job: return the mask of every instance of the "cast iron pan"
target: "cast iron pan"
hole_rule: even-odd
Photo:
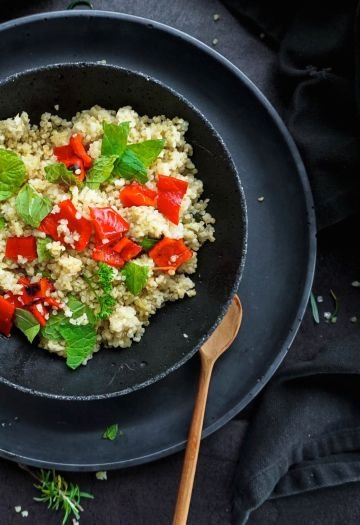
[[[305,171],[296,147],[276,112],[262,94],[241,72],[222,56],[190,36],[158,23],[130,16],[99,12],[53,13],[12,21],[0,27],[0,78],[34,67],[57,63],[102,60],[155,77],[183,95],[203,113],[223,138],[234,160],[245,191],[248,216],[248,244],[245,268],[239,290],[244,308],[244,317],[239,335],[231,348],[216,365],[211,386],[204,427],[204,437],[214,432],[248,404],[270,378],[286,354],[300,324],[308,299],[315,263],[315,225],[312,199]],[[196,354],[192,359],[160,381],[125,396],[86,402],[70,402],[31,396],[0,383],[0,454],[13,460],[46,467],[74,470],[103,470],[143,463],[169,454],[184,447],[198,380],[198,359]],[[103,428],[117,421],[123,432],[121,439],[111,442],[100,439]],[[125,373],[130,376],[135,372],[128,368]],[[258,203],[259,195],[266,198]]]
[[[20,332],[0,341],[0,380],[33,394],[70,399],[93,399],[125,394],[159,380],[186,362],[206,339],[224,314],[232,295],[236,292],[244,262],[246,246],[246,216],[245,201],[235,167],[221,139],[207,120],[181,96],[149,77],[114,66],[87,63],[45,67],[12,76],[0,83],[0,119],[11,117],[26,110],[32,123],[39,123],[41,114],[47,111],[54,113],[54,105],[60,105],[59,116],[69,119],[82,109],[88,109],[96,104],[109,109],[130,105],[141,115],[165,115],[171,118],[180,116],[189,122],[188,140],[194,147],[193,159],[206,190],[205,196],[210,199],[209,211],[216,219],[216,242],[207,244],[200,252],[198,270],[194,278],[197,290],[197,296],[169,304],[151,318],[151,322],[140,342],[127,349],[100,351],[86,366],[74,371],[69,370],[63,360],[29,343]],[[134,372],[130,376],[126,373],[129,368]]]

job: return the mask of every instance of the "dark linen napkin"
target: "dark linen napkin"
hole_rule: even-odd
[[[224,4],[245,23],[256,29],[267,43],[278,48],[279,74],[276,80],[278,88],[286,107],[285,121],[299,148],[307,168],[314,197],[319,229],[335,223],[359,210],[360,182],[360,157],[358,121],[355,115],[360,106],[359,85],[359,10],[357,1],[349,0],[331,2],[309,1],[294,3],[280,0],[223,0]]]
[[[340,353],[337,343],[331,344],[310,363],[299,363],[289,371],[278,375],[268,388],[263,397],[256,415],[250,426],[241,449],[240,460],[235,478],[233,518],[237,525],[246,523],[250,513],[268,499],[279,498],[323,488],[360,480],[360,347],[358,335],[352,335],[344,342]]]
[[[284,5],[277,0],[270,3],[263,0],[223,0],[227,7],[278,52],[279,69],[275,79],[285,107],[284,119],[301,152],[307,168],[314,196],[319,230],[332,225],[359,211],[360,153],[358,121],[359,97],[359,2],[351,1],[329,3],[311,2]],[[256,407],[241,449],[234,487],[233,520],[236,525],[242,525],[247,522],[251,513],[265,502],[360,480],[360,414],[359,405],[360,389],[360,339],[358,331],[354,334],[350,329],[348,337],[331,339],[331,331],[324,341],[322,349],[312,361],[304,362],[302,356],[274,378]],[[321,496],[324,491],[318,491],[319,512],[326,517],[326,500]]]

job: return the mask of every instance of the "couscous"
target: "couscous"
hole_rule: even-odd
[[[26,112],[0,122],[0,332],[8,337],[15,324],[31,342],[37,337],[38,346],[65,358],[68,366],[73,369],[85,363],[102,346],[124,348],[141,339],[150,317],[167,302],[196,295],[195,286],[190,276],[197,270],[197,250],[207,241],[214,241],[214,219],[206,210],[208,201],[201,199],[204,184],[196,176],[197,171],[191,160],[192,148],[184,138],[189,124],[180,118],[139,116],[131,107],[123,107],[116,111],[96,106],[78,113],[69,121],[55,114],[44,113],[38,125],[31,124]]]

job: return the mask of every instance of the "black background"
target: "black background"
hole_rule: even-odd
[[[277,56],[266,45],[261,34],[250,34],[218,1],[212,0],[125,0],[93,0],[93,8],[122,12],[142,16],[166,23],[184,31],[211,45],[214,38],[218,40],[215,48],[249,76],[282,114],[283,109],[277,88]],[[93,474],[66,474],[66,477],[80,484],[81,488],[94,494],[95,500],[85,502],[81,523],[88,525],[165,525],[170,524],[182,461],[181,453],[152,464],[126,470],[109,472],[107,481],[98,481]],[[360,315],[359,290],[351,287],[351,281],[360,280],[359,256],[354,256],[354,245],[358,244],[359,220],[354,218],[319,234],[319,250],[314,292],[325,297],[320,312],[333,309],[328,290],[333,289],[340,300],[340,310],[337,323],[314,325],[309,310],[305,316],[301,329],[282,367],[289,367],[296,361],[311,361],[330,339],[342,340],[343,336],[351,331],[359,331]],[[231,504],[232,480],[242,439],[248,420],[256,407],[257,402],[215,434],[203,442],[188,525],[225,525],[231,523]],[[360,484],[354,483],[345,486],[323,490],[319,506],[319,495],[314,493],[268,502],[251,516],[248,525],[352,525],[360,521]],[[61,517],[32,500],[36,493],[30,476],[8,461],[0,460],[0,524],[60,524]],[[10,0],[1,0],[0,21],[38,12],[64,9],[68,4],[68,0]],[[23,518],[13,510],[18,504],[30,512],[28,518]],[[349,318],[358,315],[359,323],[351,323]],[[217,23],[212,19],[215,12],[221,16]]]

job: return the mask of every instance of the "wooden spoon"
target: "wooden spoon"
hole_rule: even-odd
[[[190,504],[198,457],[202,430],[207,399],[210,381],[214,364],[219,357],[228,349],[234,340],[239,330],[242,319],[242,306],[239,298],[236,294],[224,318],[200,350],[201,366],[199,386],[189,433],[181,478],[175,510],[172,525],[186,525]]]

